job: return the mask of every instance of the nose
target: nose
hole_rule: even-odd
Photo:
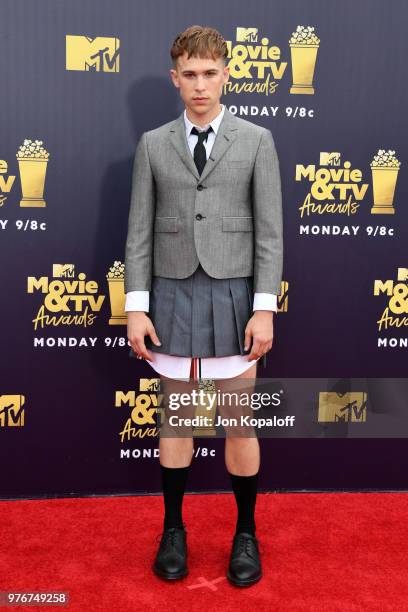
[[[196,85],[196,90],[201,92],[202,91],[205,89],[205,83],[203,77],[198,76],[197,78]]]

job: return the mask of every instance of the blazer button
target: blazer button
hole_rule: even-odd
[[[201,184],[200,183],[197,187],[197,191],[198,190],[200,191],[204,189],[203,185]]]
[[[194,217],[198,220],[200,220],[204,217],[200,214],[198,214]]]

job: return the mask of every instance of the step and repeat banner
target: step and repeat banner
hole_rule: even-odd
[[[160,491],[157,417],[162,407],[157,374],[146,362],[130,358],[124,307],[124,259],[134,151],[142,133],[178,117],[185,107],[170,78],[170,48],[176,35],[194,23],[218,28],[228,42],[230,76],[221,100],[233,114],[272,130],[280,162],[284,215],[284,272],[274,330],[274,343],[265,368],[260,363],[258,384],[273,389],[281,404],[265,408],[270,433],[262,437],[262,490],[338,488],[406,488],[407,458],[408,275],[407,132],[408,85],[406,77],[406,3],[394,0],[391,11],[381,0],[348,0],[329,6],[322,0],[211,1],[202,6],[183,0],[119,0],[115,5],[104,0],[2,0],[3,34],[0,38],[2,86],[0,162],[1,309],[0,453],[2,498],[102,494],[152,493]],[[197,426],[194,458],[188,490],[205,491],[230,489],[224,465],[224,443],[211,428]],[[290,427],[290,415],[296,415],[297,428]]]

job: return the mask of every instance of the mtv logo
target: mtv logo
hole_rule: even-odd
[[[408,281],[408,268],[398,268],[398,272],[397,279],[399,281],[405,282]]]
[[[277,297],[277,308],[278,312],[287,312],[288,310],[288,282],[286,281],[282,281],[281,284],[281,288],[280,293]]]
[[[320,166],[338,166],[340,165],[341,155],[339,152],[320,152]]]
[[[258,28],[251,28],[237,27],[236,30],[236,41],[239,42],[257,42],[258,38]]]
[[[66,35],[66,70],[71,70],[101,72],[119,72],[119,62],[120,40],[114,37],[93,37],[74,35]]]
[[[367,395],[365,392],[348,392],[342,395],[334,392],[319,392],[318,422],[366,422]]]
[[[151,379],[141,378],[140,381],[139,386],[139,390],[142,392],[150,392],[154,393],[155,392],[160,391],[160,378],[155,378]]]
[[[25,396],[19,395],[0,395],[0,427],[24,426],[24,417],[25,411],[24,407],[25,400]]]
[[[75,265],[73,264],[53,264],[53,277],[72,278],[74,277],[75,271]]]

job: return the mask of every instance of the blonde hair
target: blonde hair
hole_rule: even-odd
[[[183,32],[178,34],[174,41],[170,51],[170,54],[173,61],[174,68],[176,68],[178,58],[187,52],[189,59],[191,56],[203,58],[211,58],[215,60],[221,57],[225,62],[228,56],[228,50],[226,41],[216,29],[209,27],[204,27],[197,25],[192,25]]]

